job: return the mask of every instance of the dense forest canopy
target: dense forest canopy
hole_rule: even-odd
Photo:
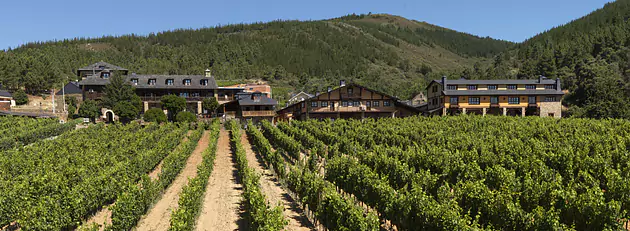
[[[75,78],[76,69],[101,60],[127,68],[132,72],[147,74],[199,74],[209,67],[219,80],[263,79],[269,81],[275,88],[299,91],[304,90],[310,92],[323,91],[340,80],[355,81],[393,94],[403,98],[409,98],[423,90],[427,79],[436,78],[443,72],[460,69],[476,62],[483,62],[514,44],[508,42],[479,37],[389,15],[351,15],[341,18],[318,21],[277,21],[262,23],[227,25],[212,28],[175,30],[142,36],[132,35],[96,38],[78,38],[69,40],[31,43],[12,50],[0,52],[0,81],[10,89],[24,88],[33,94]]]
[[[425,23],[385,14],[354,14],[328,20],[310,21],[276,21],[263,23],[239,24],[199,29],[184,29],[150,34],[146,36],[130,35],[116,37],[86,38],[58,41],[30,43],[15,49],[0,52],[0,83],[11,89],[23,88],[32,93],[38,93],[75,78],[75,69],[102,60],[142,74],[199,74],[207,68],[211,69],[218,80],[237,81],[260,79],[269,81],[281,102],[292,91],[320,92],[342,79],[359,83],[405,99],[423,91],[428,81],[446,75],[452,78],[487,79],[510,78],[537,78],[540,74],[550,78],[560,78],[563,82],[563,89],[570,91],[564,101],[574,116],[630,118],[630,106],[626,104],[630,99],[630,0],[617,0],[586,16],[540,34],[518,44],[459,32]]]

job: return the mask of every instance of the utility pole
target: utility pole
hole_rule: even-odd
[[[54,99],[55,94],[54,89],[55,91],[54,87],[51,92],[52,98],[52,113],[55,114],[55,97]]]

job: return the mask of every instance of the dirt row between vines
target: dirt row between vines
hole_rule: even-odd
[[[313,225],[308,220],[305,216],[302,215],[302,210],[300,207],[281,186],[278,180],[274,176],[271,170],[265,168],[261,158],[258,157],[254,151],[245,131],[242,132],[241,142],[246,152],[246,156],[248,160],[249,166],[261,175],[260,181],[261,189],[271,206],[275,206],[279,204],[284,207],[283,213],[285,217],[289,222],[285,229],[293,231],[312,230]]]
[[[213,170],[211,174],[203,200],[203,206],[196,223],[196,230],[213,231],[229,231],[238,230],[242,227],[244,222],[240,215],[240,207],[241,195],[243,191],[242,186],[237,180],[237,171],[233,157],[233,153],[231,149],[229,137],[229,132],[223,128],[221,128],[217,144],[217,152]]]
[[[210,132],[205,130],[195,149],[188,159],[184,167],[169,187],[165,191],[160,199],[139,222],[136,228],[137,231],[158,231],[167,230],[170,226],[170,220],[172,212],[178,208],[178,203],[181,192],[184,186],[188,184],[188,180],[197,176],[197,168],[202,161],[203,160],[202,153],[208,148]]]
[[[99,230],[102,231],[104,230],[105,226],[111,224],[111,210],[108,209],[116,203],[114,203],[107,205],[103,206],[100,210],[91,217],[88,220],[83,226],[87,226],[92,224],[96,224],[100,225]],[[159,164],[148,174],[151,180],[156,180],[158,177],[158,175],[161,171],[163,160],[160,160]],[[179,149],[182,144],[188,141],[188,137],[192,132],[192,130],[189,130],[180,143],[174,150]]]

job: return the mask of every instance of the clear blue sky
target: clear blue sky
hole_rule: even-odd
[[[103,35],[142,34],[180,28],[189,28],[210,27],[222,24],[263,21],[282,19],[314,20],[331,18],[353,13],[388,13],[434,24],[472,34],[519,42],[524,40],[538,33],[582,16],[601,7],[610,0],[430,0],[319,0],[315,1],[287,0],[269,1],[247,0],[178,0],[174,1],[148,0],[113,0],[109,1],[75,0],[7,0],[0,2],[0,49],[17,46],[28,42],[79,37],[99,37]]]

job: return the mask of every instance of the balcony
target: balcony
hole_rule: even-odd
[[[459,108],[459,104],[457,103],[451,103],[449,107],[452,108]]]
[[[217,99],[219,102],[226,102],[234,100],[235,98],[234,96],[230,96],[226,95],[224,96],[218,96]]]
[[[242,111],[242,116],[245,117],[272,117],[276,115],[275,111]]]

